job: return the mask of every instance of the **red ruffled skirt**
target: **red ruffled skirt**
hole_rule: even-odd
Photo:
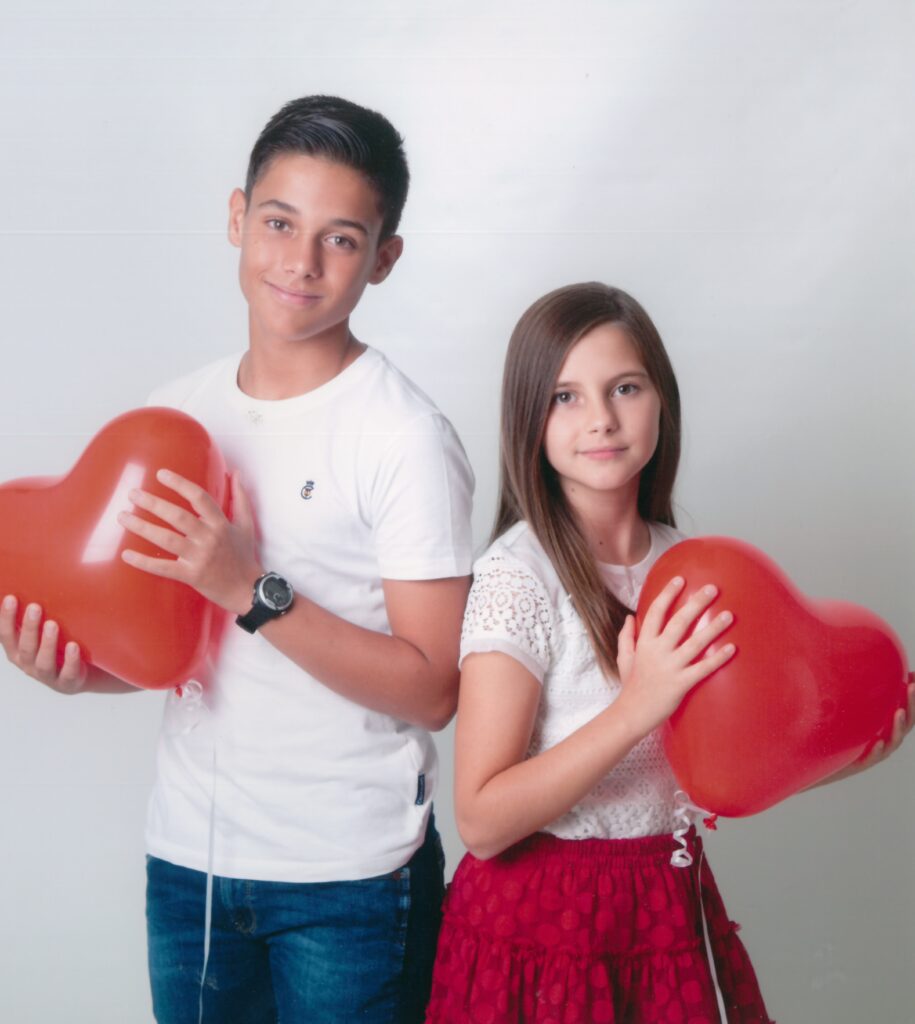
[[[708,864],[702,860],[701,838],[689,835],[692,867],[673,867],[669,860],[677,844],[670,835],[628,840],[564,840],[538,833],[489,861],[481,861],[469,854],[462,860],[447,894],[426,1022],[434,1024],[719,1024],[718,999],[707,953],[702,920],[704,910],[718,983],[730,1024],[770,1023],[749,958],[726,912]]]

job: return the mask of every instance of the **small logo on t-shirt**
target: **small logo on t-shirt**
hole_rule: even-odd
[[[300,493],[302,498],[306,501],[312,499],[315,485],[314,480],[307,480]]]

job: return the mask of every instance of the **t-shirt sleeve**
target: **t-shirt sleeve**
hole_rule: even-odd
[[[542,683],[551,659],[553,610],[544,585],[524,563],[498,556],[485,558],[478,566],[466,607],[462,630],[460,654],[461,663],[471,653],[499,652],[515,658]]]
[[[372,529],[381,578],[400,580],[424,580],[468,575],[471,569],[473,557],[470,517],[474,479],[467,457],[451,425],[440,415],[420,417],[388,443],[372,488]]]

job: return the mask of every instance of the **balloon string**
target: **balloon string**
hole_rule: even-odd
[[[673,838],[681,847],[672,853],[670,862],[672,866],[688,868],[693,862],[693,857],[689,850],[687,835],[692,827],[692,814],[703,816],[704,824],[713,831],[716,827],[717,815],[691,802],[684,790],[677,790],[675,794],[675,801],[674,818],[679,826],[673,830]]]
[[[711,979],[715,990],[721,1024],[728,1024],[726,1011],[722,992],[719,984],[713,951],[711,945],[710,936],[702,891],[701,877],[704,860],[704,849],[700,854],[697,877],[700,911],[702,921],[704,940]]]
[[[211,941],[213,892],[214,871],[213,873],[216,804],[217,754],[216,743],[214,738],[212,766],[212,786],[210,806],[207,873],[206,885],[205,906],[203,961],[200,984],[198,1015],[198,1024],[203,1024],[204,1016],[204,994]]]

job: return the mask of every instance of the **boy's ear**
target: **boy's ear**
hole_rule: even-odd
[[[230,195],[229,204],[228,239],[233,246],[240,247],[242,242],[242,236],[243,222],[247,206],[246,195],[242,189],[236,187]]]
[[[383,281],[390,273],[403,251],[403,238],[398,235],[393,235],[378,243],[375,265],[368,279],[369,284],[377,284]]]

